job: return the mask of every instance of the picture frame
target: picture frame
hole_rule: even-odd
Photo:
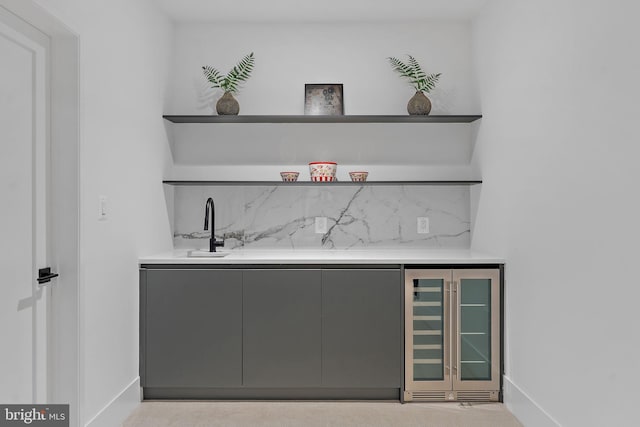
[[[305,100],[304,115],[344,115],[344,107],[343,84],[334,83],[324,84],[305,84]]]

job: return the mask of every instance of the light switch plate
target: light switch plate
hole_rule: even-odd
[[[327,217],[315,217],[315,233],[319,234],[323,234],[327,233],[328,228],[328,224]]]
[[[418,217],[417,220],[417,233],[420,234],[428,234],[429,232],[429,218],[427,217]]]
[[[98,220],[102,221],[106,221],[108,219],[107,210],[107,197],[102,195],[100,196],[99,197],[99,204],[98,209],[99,207],[98,216]]]

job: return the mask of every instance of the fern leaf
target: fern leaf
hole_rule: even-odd
[[[435,88],[435,85],[439,79],[440,75],[441,76],[441,73],[436,74],[433,74],[426,76],[422,84],[423,88],[422,90],[428,93]]]
[[[212,67],[208,66],[202,66],[203,73],[209,82],[213,84],[212,88],[218,88],[222,87],[222,76],[220,72],[216,69]]]
[[[409,64],[413,71],[413,77],[412,83],[414,87],[418,91],[425,91],[428,93],[434,86],[430,84],[428,77],[421,67],[417,60],[412,56],[408,54],[409,60]]]
[[[217,69],[209,66],[202,66],[205,77],[212,83],[212,88],[220,88],[226,92],[237,93],[239,87],[239,83],[245,81],[250,77],[254,64],[254,55],[253,52],[244,57],[238,64],[234,66],[230,72],[225,76],[220,73]]]
[[[409,55],[407,55],[409,59],[409,66],[411,67],[412,71],[412,75],[414,78],[418,79],[419,74],[425,74],[417,61],[413,56]]]
[[[233,93],[237,91],[239,83],[247,80],[250,76],[253,69],[254,63],[254,56],[253,52],[244,57],[237,65],[233,67],[226,77],[227,82],[228,80],[229,91]]]
[[[228,75],[225,79],[224,84],[224,90],[233,94],[237,93],[238,89],[238,86],[237,81],[230,79]]]
[[[424,71],[416,59],[411,55],[407,54],[408,60],[406,63],[394,57],[387,58],[390,62],[394,70],[399,73],[402,77],[407,78],[409,82],[414,88],[417,91],[429,92],[434,89],[437,82],[441,74],[442,73],[427,75]]]
[[[402,77],[411,78],[412,76],[412,71],[410,66],[406,64],[402,61],[394,57],[390,57],[388,58],[387,58],[391,64],[394,71],[398,72]]]

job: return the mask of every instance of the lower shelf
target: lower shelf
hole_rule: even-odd
[[[178,186],[215,186],[228,185],[251,186],[345,186],[362,186],[381,185],[385,186],[400,185],[445,185],[468,186],[482,184],[482,180],[438,181],[376,181],[354,182],[349,181],[327,182],[296,181],[294,182],[272,181],[217,181],[195,180],[164,180],[163,184]]]

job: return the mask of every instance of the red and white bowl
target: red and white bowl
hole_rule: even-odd
[[[328,182],[335,181],[335,177],[337,168],[337,162],[310,162],[309,166],[311,181],[318,182]]]
[[[350,177],[353,182],[364,182],[367,180],[368,172],[364,171],[352,171],[354,172],[349,172]]]
[[[287,171],[280,172],[280,174],[283,182],[293,182],[297,181],[299,174],[299,172]]]

